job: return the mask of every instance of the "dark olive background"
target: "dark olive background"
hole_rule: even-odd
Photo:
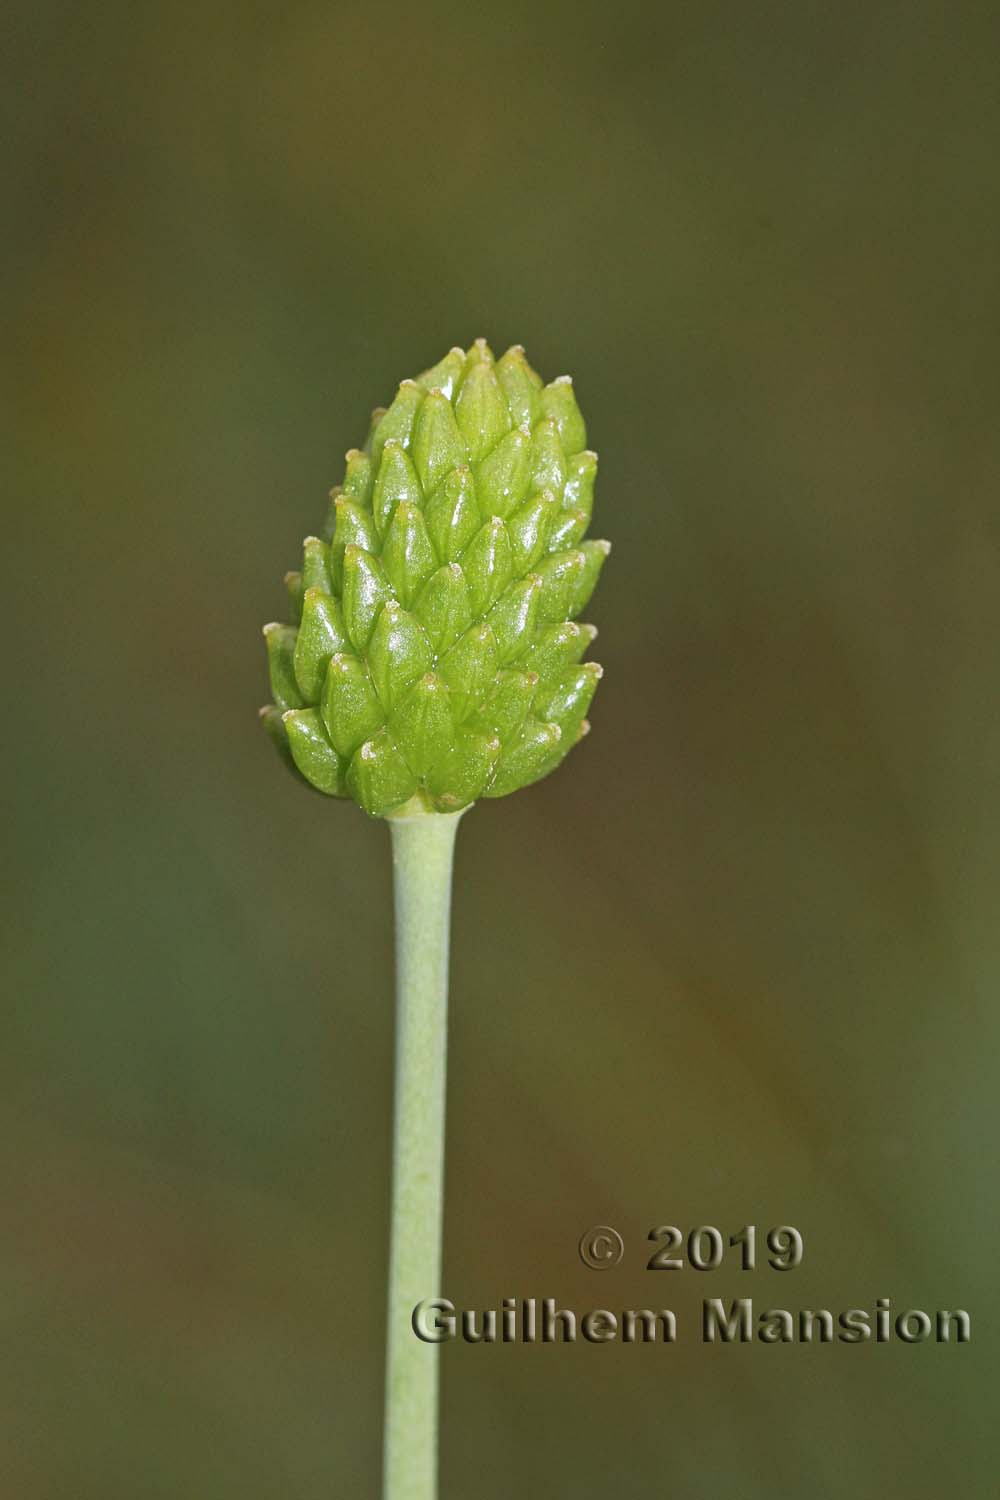
[[[215,4],[37,4],[9,20],[5,68],[8,489],[7,809],[0,1227],[0,1495],[3,1500],[259,1500],[378,1494],[392,1056],[390,884],[386,830],[294,786],[255,724],[266,681],[260,625],[282,611],[282,581],[373,405],[456,341],[522,342],[546,378],[571,370],[602,462],[595,527],[616,547],[591,609],[606,670],[588,741],[550,782],[470,812],[460,832],[455,910],[445,1291],[461,1306],[552,1294],[571,1307],[674,1306],[682,1328],[675,1348],[446,1348],[443,1353],[443,1500],[661,1495],[850,1499],[994,1495],[998,897],[998,137],[996,7],[915,3],[635,5]],[[697,1333],[701,1297],[750,1295],[763,1306],[967,1307],[975,1325],[971,1346],[703,1347]],[[646,1274],[649,1227],[798,1225],[807,1255],[798,1272]],[[591,1222],[616,1224],[627,1242],[625,1266],[602,1276],[579,1265],[575,1242]]]

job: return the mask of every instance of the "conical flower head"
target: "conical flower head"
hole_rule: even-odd
[[[262,721],[290,766],[304,781],[327,795],[352,798],[372,816],[385,816],[417,796],[428,810],[453,813],[481,796],[504,796],[552,772],[589,727],[585,717],[602,669],[582,659],[596,631],[575,621],[587,604],[610,546],[587,538],[597,466],[569,376],[545,385],[516,345],[497,361],[483,339],[467,352],[456,348],[415,380],[404,380],[389,408],[376,410],[365,446],[347,453],[344,482],[333,491],[323,535],[305,538],[302,570],[285,575],[293,623],[265,626],[273,703],[261,711]]]

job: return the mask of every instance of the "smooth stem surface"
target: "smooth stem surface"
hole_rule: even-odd
[[[406,814],[389,819],[392,839],[396,928],[396,1066],[383,1500],[434,1500],[437,1493],[438,1347],[421,1342],[411,1329],[411,1315],[417,1302],[440,1295],[442,1244],[448,959],[453,849],[460,814]]]

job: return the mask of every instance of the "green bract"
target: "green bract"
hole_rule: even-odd
[[[484,340],[467,353],[457,348],[416,380],[404,380],[388,410],[376,410],[365,448],[348,452],[343,483],[333,491],[323,536],[305,539],[302,570],[286,575],[294,623],[265,626],[273,703],[261,711],[262,720],[293,769],[322,793],[355,799],[368,814],[383,817],[418,794],[427,808],[452,813],[481,796],[504,796],[549,774],[587,730],[586,713],[602,671],[596,663],[580,663],[597,631],[574,621],[590,597],[611,544],[584,538],[590,521],[596,466],[569,376],[544,385],[517,345],[496,362]]]

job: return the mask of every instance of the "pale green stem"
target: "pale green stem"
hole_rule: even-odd
[[[427,814],[416,799],[389,820],[392,839],[396,928],[396,1066],[384,1452],[384,1500],[436,1500],[437,1485],[438,1413],[438,1347],[418,1340],[410,1321],[416,1303],[441,1294],[448,961],[453,849],[460,814]]]

